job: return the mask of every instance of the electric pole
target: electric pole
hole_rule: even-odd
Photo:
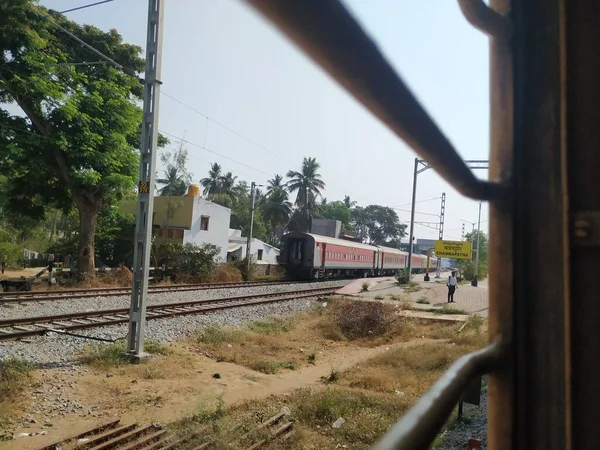
[[[144,352],[144,341],[151,244],[153,216],[154,187],[158,132],[159,107],[162,48],[163,6],[163,0],[148,0],[148,15],[146,53],[146,63],[144,83],[143,116],[140,150],[140,165],[134,254],[132,292],[131,296],[127,353],[133,357],[140,359],[147,355]]]
[[[251,243],[253,231],[253,224],[255,204],[256,188],[256,183],[252,181],[251,185],[250,198],[250,219],[249,230],[247,238],[246,250],[247,266],[247,272],[246,276],[248,282],[249,281],[251,262]]]
[[[442,240],[443,238],[444,225],[445,207],[446,194],[442,192],[441,203],[440,217],[439,232],[439,240]],[[441,259],[439,256],[437,259],[437,265],[436,278],[440,278],[441,274]]]
[[[477,251],[476,256],[475,273],[472,285],[476,287],[478,284],[478,266],[480,250],[480,233],[481,213],[481,209],[482,203],[480,200],[479,205],[479,214],[478,218],[477,237]]]

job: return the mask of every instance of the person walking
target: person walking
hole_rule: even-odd
[[[450,276],[449,276],[446,285],[447,283],[448,291],[448,303],[455,303],[454,298],[454,294],[456,289],[458,288],[457,283],[456,272],[452,271]]]
[[[6,255],[4,255],[2,256],[1,265],[1,273],[4,274],[6,267],[6,259],[7,261]]]

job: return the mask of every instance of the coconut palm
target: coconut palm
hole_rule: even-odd
[[[285,190],[278,188],[271,191],[262,206],[262,217],[271,224],[274,236],[277,229],[287,225],[292,214],[292,204],[288,200],[288,194]]]
[[[227,194],[232,192],[235,186],[238,177],[233,175],[232,172],[227,172],[226,174],[220,177],[219,182],[219,191]]]
[[[325,188],[325,184],[318,172],[320,165],[315,158],[307,158],[305,157],[302,164],[301,171],[288,171],[287,176],[289,180],[287,183],[287,187],[290,192],[297,192],[295,204],[299,208],[304,212],[306,216],[315,209],[316,198],[321,196],[321,190]]]
[[[355,206],[356,206],[357,202],[350,199],[350,196],[346,195],[344,197],[343,203],[344,201],[345,206],[351,209]]]
[[[179,171],[177,167],[170,165],[164,170],[164,178],[157,179],[156,183],[164,186],[158,190],[160,196],[181,196],[185,194],[186,190],[186,174]]]
[[[267,195],[271,195],[271,193],[275,190],[279,189],[281,190],[285,190],[285,185],[284,180],[282,175],[276,174],[272,179],[268,180],[267,185]]]
[[[203,187],[203,193],[206,197],[209,194],[219,193],[220,192],[222,173],[222,167],[217,163],[213,163],[210,168],[208,177],[201,179],[200,183]]]

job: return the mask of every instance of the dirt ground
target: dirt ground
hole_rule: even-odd
[[[273,396],[285,396],[299,388],[323,386],[322,380],[332,374],[354,370],[368,360],[406,348],[434,343],[455,335],[459,325],[403,318],[393,320],[385,333],[352,340],[339,336],[331,322],[339,305],[334,304],[293,318],[293,326],[288,326],[282,321],[255,322],[240,329],[205,329],[197,335],[168,346],[163,355],[155,355],[140,365],[82,365],[34,371],[31,385],[20,395],[19,402],[23,409],[4,430],[16,435],[23,433],[35,434],[0,443],[0,449],[33,450],[94,426],[114,417],[120,417],[122,422],[143,424],[156,423],[167,424],[194,416],[207,405],[221,403],[225,409],[252,401],[259,402]],[[276,366],[267,366],[253,364],[266,358]],[[400,309],[384,306],[397,316]],[[346,312],[349,304],[341,304],[340,311]]]
[[[14,270],[6,270],[4,274],[0,274],[0,279],[17,278],[25,277],[26,278],[30,278],[34,276],[42,270],[42,268],[24,268],[26,269]],[[47,274],[44,274],[43,277],[47,279]]]

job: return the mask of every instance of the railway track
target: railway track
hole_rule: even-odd
[[[68,332],[85,329],[102,327],[129,322],[129,309],[125,308],[81,312],[49,316],[45,316],[0,320],[0,341],[11,340],[43,335],[49,332]],[[147,320],[172,317],[182,315],[202,314],[232,308],[305,298],[334,293],[339,288],[333,287],[289,292],[281,292],[230,297],[206,300],[200,300],[147,306]]]
[[[42,292],[0,292],[0,304],[23,302],[47,301],[84,298],[129,295],[132,293],[130,288],[117,288],[103,288],[81,289],[61,290]],[[296,284],[298,281],[272,281],[268,282],[216,283],[194,284],[186,284],[167,286],[149,286],[148,293],[156,293],[179,292],[225,288],[233,288],[256,287],[274,285]]]

